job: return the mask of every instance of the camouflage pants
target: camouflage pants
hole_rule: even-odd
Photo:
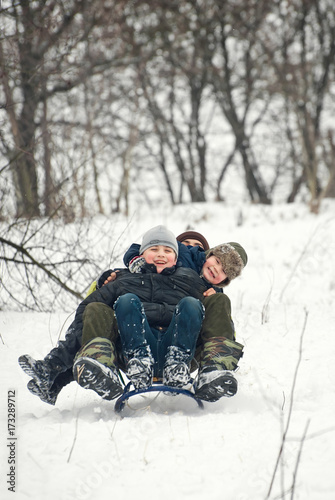
[[[113,365],[122,369],[126,367],[121,352],[121,344],[116,320],[114,310],[110,307],[102,303],[94,302],[87,305],[84,312],[83,319],[82,347],[75,357],[84,356],[91,357],[99,361],[107,366]],[[110,349],[110,355],[106,350]],[[104,343],[104,339],[109,341]],[[110,347],[106,347],[108,344]]]
[[[115,344],[118,337],[118,331],[117,324],[114,312],[112,308],[102,303],[92,302],[86,306],[83,317],[83,323],[82,344],[83,346],[90,341],[97,337],[107,338],[108,339]]]
[[[243,345],[235,341],[235,331],[233,322],[231,318],[231,305],[229,297],[222,293],[218,293],[205,298],[203,302],[205,309],[205,316],[198,340],[195,359],[201,368],[208,365],[213,365],[218,369],[235,370],[239,360],[243,354]],[[193,362],[193,370],[198,366]]]
[[[79,358],[83,357],[87,357],[98,361],[104,365],[110,367],[117,367],[118,365],[115,347],[113,343],[109,339],[101,337],[97,337],[84,344],[81,348],[76,355],[75,361]]]

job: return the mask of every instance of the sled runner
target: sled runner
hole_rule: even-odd
[[[136,389],[131,390],[132,385],[130,381],[125,387],[122,395],[117,398],[114,409],[116,413],[121,413],[124,408],[126,403],[131,397],[143,394],[154,392],[161,392],[175,394],[180,394],[191,398],[197,403],[199,408],[203,409],[204,407],[203,402],[198,398],[193,393],[188,390],[180,388],[176,388],[168,386],[166,386],[159,382],[154,382],[152,386],[144,389]]]

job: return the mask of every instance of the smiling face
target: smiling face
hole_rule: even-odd
[[[209,282],[216,285],[224,281],[228,277],[225,273],[221,262],[219,258],[213,255],[211,255],[206,261],[202,269],[202,276]]]
[[[172,248],[166,246],[160,245],[150,247],[143,252],[143,256],[148,264],[154,264],[157,269],[157,273],[161,273],[163,269],[174,266],[176,264],[177,260],[176,254]]]

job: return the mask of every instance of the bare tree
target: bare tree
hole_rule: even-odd
[[[15,215],[29,217],[57,213],[69,221],[78,216],[130,209],[130,200],[139,193],[149,199],[148,178],[163,188],[173,203],[224,199],[223,184],[228,169],[235,168],[252,202],[271,203],[279,178],[291,176],[291,191],[286,198],[291,202],[306,185],[311,195],[311,205],[316,212],[320,200],[334,192],[333,131],[330,122],[325,126],[326,107],[333,108],[331,83],[334,76],[334,11],[331,0],[228,1],[178,0],[92,0],[48,1],[8,0],[2,3],[0,23],[0,111],[1,195],[15,205]],[[270,163],[262,158],[262,132],[266,127],[272,137]],[[280,129],[282,143],[276,142],[276,135]],[[275,106],[279,101],[281,108],[278,117]]]
[[[124,16],[123,12],[124,2],[74,0],[67,2],[12,0],[3,7],[1,14],[2,36],[0,40],[1,106],[8,116],[8,126],[5,133],[1,135],[2,149],[9,162],[16,193],[16,215],[27,217],[38,216],[42,213],[41,206],[41,197],[44,204],[44,212],[48,213],[54,209],[55,188],[52,176],[52,158],[50,138],[48,110],[48,102],[56,96],[69,92],[73,89],[81,86],[87,79],[111,66],[125,64],[115,55],[123,49],[119,46],[113,51],[113,41],[122,28]],[[94,36],[96,42],[93,49],[89,42],[90,36]],[[44,190],[40,184],[41,172],[44,179]],[[44,169],[39,173],[42,164]],[[114,22],[109,25],[111,18]]]
[[[9,119],[13,143],[12,147],[7,146],[8,155],[11,161],[11,168],[16,189],[17,213],[28,217],[40,215],[37,173],[35,157],[37,125],[36,121],[38,104],[45,98],[45,81],[50,74],[55,74],[56,67],[60,65],[60,61],[56,57],[51,63],[51,54],[63,38],[63,42],[71,43],[69,28],[73,26],[77,13],[82,12],[86,2],[75,2],[71,9],[67,9],[60,2],[57,6],[52,2],[37,2],[32,5],[28,0],[22,0],[18,2],[11,2],[10,6],[1,13],[7,17],[7,36],[1,39],[0,46],[0,64],[2,76],[2,87],[4,92],[5,100],[2,104],[5,108]],[[18,85],[20,90],[20,95],[16,96]]]
[[[183,201],[184,189],[191,201],[205,201],[207,183],[206,150],[207,145],[206,132],[203,122],[203,114],[207,99],[206,90],[208,83],[207,75],[212,55],[203,42],[210,33],[210,23],[201,23],[197,17],[200,13],[196,2],[161,2],[157,1],[137,11],[133,21],[142,24],[143,28],[135,42],[139,48],[141,55],[137,70],[139,84],[143,92],[142,101],[149,114],[145,136],[152,135],[152,142],[148,141],[148,148],[152,147],[153,139],[156,143],[156,157],[163,174],[172,203]],[[145,27],[145,16],[154,9],[156,29]]]
[[[324,195],[330,195],[334,176],[334,166],[332,152],[331,129],[324,126],[322,118],[327,114],[327,104],[330,100],[331,85],[334,79],[335,59],[335,15],[333,3],[329,0],[292,0],[288,2],[279,1],[273,8],[274,17],[269,26],[264,48],[268,55],[269,64],[274,70],[276,84],[272,81],[272,91],[281,94],[287,111],[288,123],[287,131],[292,153],[292,161],[296,170],[301,169],[296,175],[289,201],[293,201],[301,186],[305,185],[310,193],[311,211],[318,212],[320,202]],[[326,182],[320,177],[323,169],[322,178],[327,170],[330,176]]]
[[[262,176],[252,145],[252,136],[255,128],[263,118],[268,106],[268,96],[264,91],[265,69],[263,65],[261,47],[258,41],[258,33],[266,19],[266,15],[269,9],[269,3],[265,1],[257,2],[239,2],[229,5],[215,0],[215,14],[219,21],[215,33],[215,42],[217,46],[217,56],[212,68],[212,74],[211,81],[215,95],[224,116],[230,125],[235,141],[235,145],[228,162],[224,167],[223,172],[236,153],[240,155],[244,171],[246,187],[253,202],[270,203],[268,190]],[[218,198],[220,198],[220,183],[218,189]]]
[[[262,48],[255,33],[261,28],[268,10],[266,2],[241,2],[236,5],[214,1],[208,2],[193,1],[179,2],[155,2],[154,17],[158,29],[141,30],[141,62],[138,66],[138,73],[147,108],[151,117],[151,126],[147,130],[155,135],[158,144],[156,153],[172,202],[182,202],[185,186],[192,201],[206,201],[209,188],[214,186],[217,177],[217,199],[221,199],[220,188],[225,172],[235,157],[239,155],[244,169],[245,183],[251,199],[256,202],[269,203],[269,196],[252,145],[252,133],[267,111],[269,98],[264,89],[265,70],[260,59]],[[209,132],[213,115],[219,106],[235,140],[235,147],[228,153],[222,140],[222,151],[226,157],[221,173],[216,165],[208,164],[209,159],[208,152],[213,141]],[[136,20],[141,24],[146,13],[142,11]],[[175,186],[177,177],[179,181],[179,196]]]

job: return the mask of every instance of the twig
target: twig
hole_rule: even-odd
[[[286,401],[285,393],[283,390],[283,397],[282,412],[284,409]]]
[[[116,418],[115,420],[112,431],[111,432],[109,431],[110,433],[110,438],[113,440],[115,428],[118,421]],[[109,430],[109,428],[107,429]]]
[[[334,432],[335,431],[335,427],[334,426],[313,433],[308,436],[306,436],[306,440],[313,439],[317,437],[321,436],[330,432]]]
[[[71,457],[76,441],[77,437],[78,425],[78,414],[75,421],[75,432],[73,441],[71,449],[68,457],[67,462],[68,464],[70,461]]]
[[[272,294],[273,288],[273,283],[271,283],[270,289],[265,301],[264,306],[263,304],[261,319],[261,324],[264,324],[268,322],[269,320],[269,307],[270,299]]]
[[[310,244],[313,239],[320,228],[320,225],[318,225],[315,230],[307,241],[300,254],[287,281],[281,292],[280,296],[280,300],[282,300],[283,296],[291,281],[301,261],[305,255]]]
[[[302,452],[303,445],[305,441],[308,429],[310,423],[310,419],[308,419],[304,431],[300,444],[300,446],[297,458],[296,463],[295,469],[293,474],[293,478],[291,490],[291,500],[293,500],[294,496],[294,492],[296,483],[297,474]]]
[[[284,448],[285,447],[286,439],[290,424],[293,408],[295,387],[296,385],[298,372],[300,365],[302,357],[302,349],[303,339],[306,328],[308,316],[308,311],[305,310],[305,315],[304,322],[300,338],[299,353],[298,361],[297,362],[293,380],[290,399],[290,403],[287,421],[286,426],[283,433],[281,445],[279,451],[273,473],[268,492],[266,498],[270,498],[270,496],[273,486],[277,471]]]
[[[35,259],[27,250],[24,246],[15,244],[15,243],[4,238],[0,236],[0,243],[7,245],[15,249],[22,254],[22,259],[25,255],[30,261],[34,265],[42,270],[46,273],[48,277],[58,284],[68,292],[75,296],[77,298],[81,300],[84,298],[77,292],[69,287],[63,282],[55,274],[50,271],[42,264]]]
[[[71,316],[75,313],[75,310],[74,310],[70,312],[64,321],[61,327],[58,335],[57,342],[59,342],[60,338],[65,327],[66,322],[68,321]]]
[[[132,221],[135,216],[135,212],[134,212],[129,221],[121,233],[118,237],[112,249],[112,251],[110,257],[110,266],[113,258],[114,252],[114,251],[118,244],[121,239],[121,237],[125,234],[126,230],[130,227]]]

